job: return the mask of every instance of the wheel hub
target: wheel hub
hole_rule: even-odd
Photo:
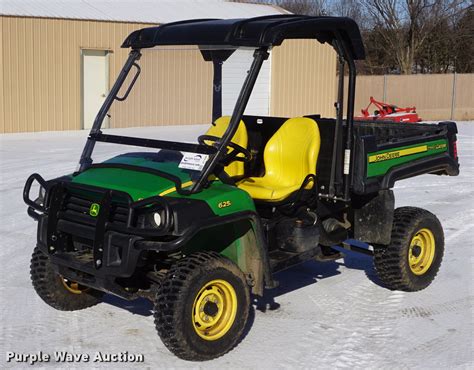
[[[433,233],[428,228],[423,228],[416,233],[412,238],[409,249],[408,256],[408,260],[411,271],[416,275],[422,275],[427,272],[431,265],[433,261],[435,253],[435,241]]]
[[[237,298],[236,293],[231,284],[224,280],[219,279],[208,282],[199,292],[196,297],[193,306],[192,318],[195,331],[201,338],[211,341],[219,339],[227,333],[233,325],[237,311]]]
[[[412,249],[412,253],[414,257],[419,257],[422,251],[421,247],[417,245],[414,245]]]
[[[212,316],[214,317],[218,312],[218,306],[216,303],[212,302],[207,302],[204,306],[204,310],[203,310],[206,315]]]

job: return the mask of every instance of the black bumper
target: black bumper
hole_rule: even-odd
[[[37,246],[49,256],[57,272],[65,277],[94,288],[113,293],[126,298],[132,297],[116,283],[116,278],[129,278],[135,273],[140,257],[148,251],[137,247],[137,242],[144,241],[163,240],[164,236],[168,235],[172,225],[172,217],[170,208],[165,199],[158,197],[153,197],[143,201],[133,202],[129,195],[123,192],[76,184],[64,181],[46,183],[38,174],[30,176],[25,185],[24,199],[28,206],[28,214],[38,221]],[[160,228],[151,229],[137,226],[139,218],[147,212],[162,211],[164,223]],[[29,195],[33,181],[37,181],[46,189],[46,198],[42,205],[32,201]],[[89,210],[93,203],[100,205],[100,210],[96,216],[91,216]]]
[[[132,299],[138,296],[127,291],[117,282],[117,278],[129,278],[135,273],[141,254],[147,252],[136,249],[135,243],[143,238],[135,235],[131,235],[110,231],[105,232],[102,243],[96,243],[92,240],[90,245],[92,250],[74,250],[70,244],[72,239],[79,233],[83,235],[85,243],[90,240],[86,238],[95,232],[91,227],[63,220],[58,220],[56,226],[54,235],[60,235],[52,245],[48,245],[48,230],[50,226],[48,214],[39,217],[37,246],[48,255],[56,272],[64,277],[90,287],[103,291],[111,293],[126,299]]]

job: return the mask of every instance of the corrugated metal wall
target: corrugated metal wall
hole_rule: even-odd
[[[368,76],[358,76],[356,80],[356,86],[355,107],[354,114],[358,117],[361,113],[361,109],[364,108],[365,109],[369,102],[371,96],[378,100],[384,100],[384,76]],[[344,99],[345,105],[347,102],[348,78],[346,75],[344,82]],[[346,109],[344,109],[344,116],[346,113]]]
[[[122,65],[128,51],[119,48],[122,41],[131,31],[148,25],[136,24],[34,18],[2,17],[1,27],[3,72],[3,113],[1,132],[14,132],[56,130],[75,130],[81,128],[81,48],[90,49],[101,49],[114,51],[110,57],[110,76],[112,81]]]
[[[271,101],[271,114],[275,116],[291,117],[300,115],[319,114],[326,117],[335,117],[334,103],[336,98],[336,54],[331,46],[311,40],[285,40],[282,45],[273,49],[272,56]]]
[[[2,77],[2,90],[0,96],[0,132],[8,133],[13,132],[67,130],[81,129],[81,49],[93,49],[110,50],[109,59],[110,85],[113,83],[127,56],[128,51],[120,48],[122,41],[131,31],[150,25],[142,24],[33,18],[1,17]],[[212,71],[209,64],[190,58],[176,58],[172,60],[170,53],[159,57],[157,66],[164,65],[165,69],[159,84],[152,80],[141,77],[141,89],[146,93],[141,100],[135,95],[128,104],[115,104],[112,110],[111,127],[120,127],[151,124],[158,125],[171,123],[182,124],[208,121],[211,115],[210,106]],[[188,86],[196,93],[187,95],[197,97],[192,101],[173,100],[173,82],[185,80],[189,82]],[[172,115],[177,119],[170,119]]]
[[[0,51],[2,55],[0,67],[0,133],[37,131],[74,130],[81,129],[81,49],[110,50],[109,59],[110,85],[114,81],[126,58],[128,51],[120,48],[122,41],[133,30],[149,26],[145,24],[1,16],[0,21]],[[180,51],[175,51],[176,55],[162,54],[156,66],[165,66],[164,70],[156,68],[151,73],[161,81],[140,78],[146,96],[131,96],[133,104],[115,105],[112,110],[111,127],[200,123],[210,121],[211,107],[212,66],[193,57],[181,58]],[[313,41],[289,40],[272,51],[271,114],[285,116],[319,113],[326,116],[334,115],[333,103],[335,98],[336,74],[336,59],[331,47],[320,45]],[[195,98],[182,100],[175,88],[180,84],[186,84],[187,95]]]
[[[212,114],[212,85],[213,69],[212,64],[203,60],[199,50],[191,50],[143,51],[139,63],[142,69],[140,76],[127,99],[123,102],[115,102],[112,107],[110,123],[112,128],[167,125],[204,124],[210,122]],[[123,93],[134,75],[133,69],[122,87]],[[123,95],[122,91],[119,95]]]
[[[453,118],[456,120],[465,120],[474,119],[474,74],[456,74],[456,80],[454,83],[455,87],[454,106]]]
[[[474,74],[416,74],[414,75],[361,76],[357,76],[355,107],[356,115],[360,115],[360,110],[366,107],[371,96],[378,100],[387,102],[402,107],[410,107],[415,106],[422,120],[468,120],[474,118]],[[375,107],[370,107],[371,114]],[[347,92],[347,76],[345,82]]]

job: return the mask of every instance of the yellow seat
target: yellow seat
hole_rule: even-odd
[[[264,152],[265,175],[262,177],[253,177],[242,180],[238,185],[238,187],[248,192],[253,199],[268,201],[280,201],[286,198],[301,187],[307,175],[311,174],[316,175],[316,164],[320,147],[320,135],[318,127],[315,121],[309,118],[298,117],[288,119],[270,139],[266,144]],[[312,180],[305,188],[311,188],[315,185]]]
[[[224,134],[228,127],[230,122],[230,116],[222,116],[215,121],[214,125],[211,126],[205,134],[221,138]],[[248,137],[246,127],[243,121],[241,120],[238,127],[236,132],[233,137],[231,141],[236,144],[246,149],[248,144]],[[225,172],[231,177],[240,176],[244,175],[244,162],[233,162],[224,168]],[[238,156],[242,158],[243,154],[240,154]]]

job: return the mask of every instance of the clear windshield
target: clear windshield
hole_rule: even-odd
[[[218,49],[222,52],[223,48],[199,48],[195,46],[173,47],[142,49],[142,55],[137,62],[141,72],[125,101],[114,101],[102,126],[102,132],[106,134],[178,142],[197,143],[198,136],[205,133],[211,125],[213,113],[213,90],[219,91],[220,87],[213,85],[214,73],[213,62],[204,60],[203,53],[209,60],[209,55]],[[185,152],[177,150],[163,150],[152,148],[128,146],[116,144],[97,142],[93,155],[94,164],[118,155],[121,161],[125,156],[128,162],[146,166],[151,165],[143,161],[129,159],[140,157],[143,152],[151,162],[162,163],[169,162],[175,164],[162,166],[160,170],[171,171],[171,166],[177,167],[186,173],[191,180],[197,179],[208,157],[205,153]],[[222,107],[221,115],[231,115],[243,84],[253,60],[253,49],[225,49],[230,55],[222,66],[222,89],[221,93]],[[266,113],[254,108],[261,105],[262,95],[260,91],[253,91],[246,113],[251,114]],[[123,98],[134,77],[136,70],[132,68],[121,88],[118,96]]]

